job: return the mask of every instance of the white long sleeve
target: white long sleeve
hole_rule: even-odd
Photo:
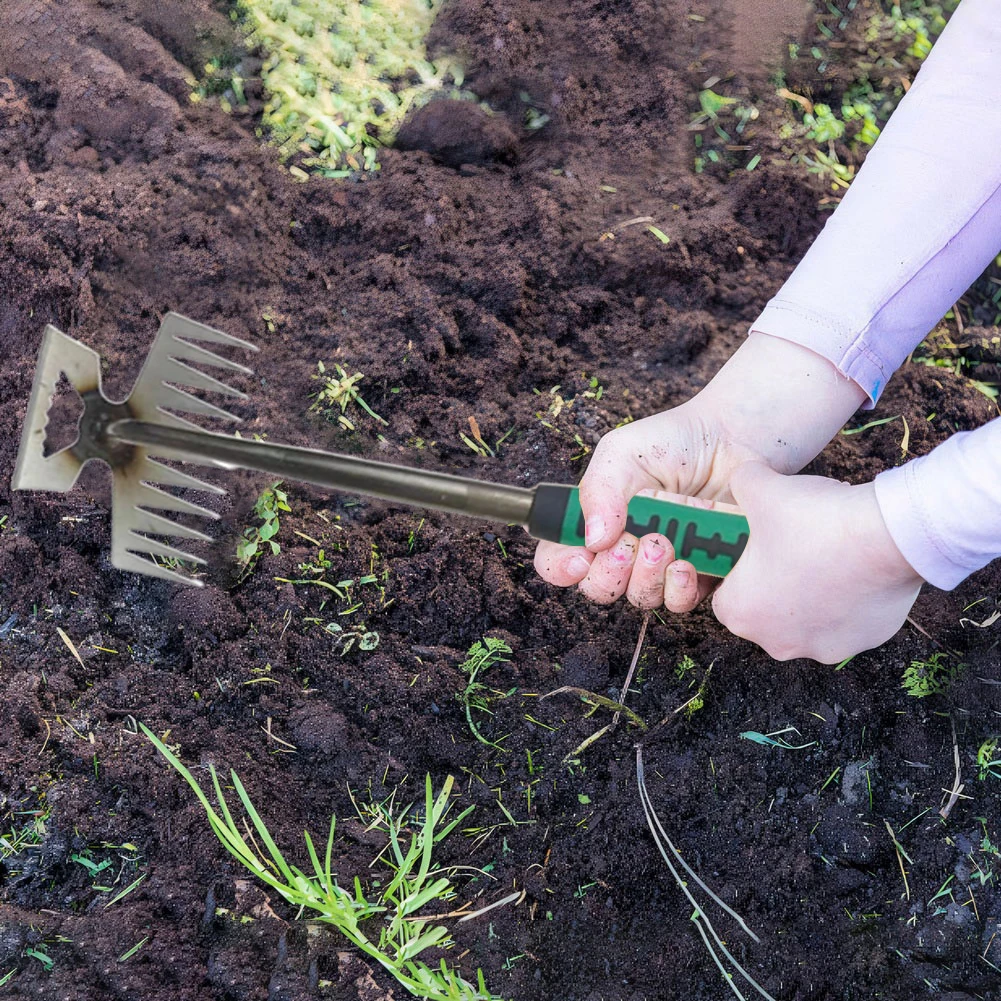
[[[1001,250],[1001,0],[963,0],[834,213],[804,258],[750,329],[796,342],[824,356],[868,394],[871,408],[894,371]],[[1001,555],[1001,419],[974,431],[957,435],[925,456],[876,477],[877,498],[888,530],[905,559],[930,583],[947,589]]]
[[[799,265],[750,328],[802,344],[829,359],[876,402],[889,377],[1001,250],[1001,2],[997,0],[963,0],[871,151],[847,193]]]
[[[956,434],[928,454],[877,476],[875,482],[877,500],[894,543],[915,570],[928,582],[943,589],[952,589],[971,573],[1001,557],[1001,417],[973,431]]]

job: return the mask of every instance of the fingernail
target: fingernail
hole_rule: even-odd
[[[606,527],[604,519],[598,515],[587,520],[585,524],[585,545],[590,546],[599,542],[603,539],[606,533]]]
[[[631,562],[634,556],[634,546],[627,538],[623,537],[616,544],[611,551],[612,558],[620,562]]]
[[[646,542],[642,545],[641,554],[643,559],[647,564],[655,565],[662,561],[665,555],[665,550],[662,546],[652,542]]]
[[[579,554],[573,556],[568,559],[565,565],[565,569],[568,575],[579,578],[585,576],[590,569],[590,565],[589,561]]]
[[[691,573],[689,570],[682,568],[674,568],[672,571],[672,579],[677,587],[684,588],[689,585],[691,578]]]

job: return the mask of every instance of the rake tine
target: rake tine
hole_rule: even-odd
[[[256,353],[259,349],[256,345],[219,330],[198,323],[173,312],[169,312],[163,318],[160,330],[164,337],[177,341],[183,338],[182,344],[186,341],[199,341],[235,347]]]
[[[131,520],[130,529],[134,532],[146,534],[181,537],[198,541],[211,542],[212,538],[199,530],[180,524],[168,518],[137,507]]]
[[[172,360],[176,361],[181,358],[227,369],[248,376],[253,375],[253,370],[241,364],[221,356],[186,340],[173,336],[172,340],[174,344],[180,346],[184,350],[168,355]]]
[[[113,554],[111,562],[116,568],[127,572],[136,573],[161,579],[177,584],[201,586],[201,582],[183,574],[157,563],[150,559],[126,551],[120,554]],[[183,557],[190,560],[190,556]]]
[[[169,511],[217,520],[219,516],[213,511],[198,504],[165,491],[153,484],[140,484],[135,493],[133,502],[136,507],[151,509],[155,511]]]
[[[173,559],[187,561],[206,565],[206,560],[198,556],[142,535],[134,531],[128,531],[129,541],[126,545],[126,551],[133,554],[147,553]]]
[[[139,480],[145,485],[162,485],[194,489],[218,495],[224,495],[226,491],[222,488],[170,467],[154,459],[147,457],[138,473]]]
[[[173,356],[170,361],[174,369],[181,370],[176,374],[164,372],[164,381],[172,384],[205,390],[245,400],[248,398],[246,394],[230,385],[186,364]]]
[[[157,402],[157,408],[162,415],[161,422],[166,418],[174,420],[188,427],[197,428],[197,425],[176,414],[168,413],[167,410],[174,410],[214,417],[235,422],[241,422],[241,418],[229,411],[216,405],[203,400],[174,386],[163,386],[165,391]],[[180,398],[174,400],[174,395]]]

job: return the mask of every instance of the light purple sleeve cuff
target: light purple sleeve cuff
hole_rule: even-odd
[[[796,342],[824,356],[865,391],[873,405],[893,373],[1001,249],[1001,39],[1001,4],[996,0],[963,0],[843,199],[805,257],[750,329]]]
[[[1001,417],[975,430],[956,434],[928,454],[880,474],[875,479],[876,496],[888,531],[900,552],[920,576],[937,587],[948,590],[958,585],[965,577],[1001,556]]]

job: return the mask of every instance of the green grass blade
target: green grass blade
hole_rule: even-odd
[[[192,789],[208,814],[215,815],[211,804],[192,774],[187,768],[151,730],[139,721],[139,726],[147,738],[161,754],[184,779]]]
[[[227,824],[215,811],[201,787],[190,771],[150,729],[140,722],[139,726],[146,737],[187,783],[193,791],[204,809],[214,832],[226,848],[235,856],[246,863],[248,858],[254,858],[233,823]]]
[[[434,844],[434,829],[437,819],[438,806],[443,796],[447,799],[453,781],[452,776],[448,776],[438,800],[434,800],[430,772],[426,775],[425,792],[425,805],[426,813],[421,836],[421,863],[416,882],[415,890],[421,886],[430,869]]]
[[[333,885],[332,868],[331,860],[336,826],[336,817],[332,813],[329,829],[324,862],[324,876],[327,885]]]
[[[304,830],[304,839],[306,843],[308,853],[318,881],[323,888],[325,892],[329,892],[329,885],[323,869],[321,865],[311,837],[308,830]]]
[[[436,831],[434,838],[435,843],[442,841],[445,837],[453,831],[455,827],[476,809],[474,804],[464,809],[464,810],[444,827]]]
[[[146,877],[148,873],[143,873],[123,890],[105,904],[104,909],[108,908],[123,898],[138,886]]]
[[[245,789],[235,772],[231,771],[231,778],[247,814],[265,845],[275,864],[290,886],[295,886],[295,878],[289,866],[274,841],[262,819],[256,810]]]
[[[408,941],[398,953],[401,960],[411,959],[430,947],[440,943],[449,936],[448,929],[443,926],[435,926],[419,936]]]
[[[432,899],[443,898],[451,891],[451,882],[444,877],[431,883],[418,892],[406,896],[399,904],[399,910],[402,915],[407,916],[419,910]]]
[[[217,802],[224,818],[226,827],[230,830],[239,834],[239,829],[232,816],[214,765],[210,765],[209,770]],[[240,835],[241,841],[243,840],[242,835]]]

